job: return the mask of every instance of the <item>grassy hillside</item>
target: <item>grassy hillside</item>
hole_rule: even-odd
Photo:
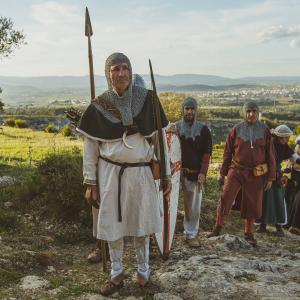
[[[0,131],[0,175],[4,173],[3,168],[16,167],[27,167],[31,164],[33,164],[40,160],[48,154],[53,152],[57,152],[65,150],[71,150],[75,147],[82,148],[82,143],[80,139],[72,139],[64,137],[60,134],[49,133],[38,131],[34,131],[30,129],[21,129],[2,126],[3,131]]]

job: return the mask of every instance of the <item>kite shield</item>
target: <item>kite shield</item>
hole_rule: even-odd
[[[171,249],[176,226],[177,212],[179,196],[180,181],[181,159],[181,152],[180,141],[178,137],[175,133],[171,132],[167,132],[166,136],[167,138],[167,147],[170,161],[169,161],[171,172],[172,190],[168,199],[167,198],[168,208],[168,218],[164,218],[162,215],[162,222],[167,221],[168,225],[163,227],[163,232],[154,234],[154,237],[160,253],[166,260]],[[156,182],[157,191],[160,203],[161,211],[164,211],[163,207],[163,203],[164,199],[162,191],[159,191],[159,179]],[[164,228],[167,228],[167,234],[164,233]]]

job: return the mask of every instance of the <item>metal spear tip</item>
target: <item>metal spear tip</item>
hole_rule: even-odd
[[[86,6],[85,22],[85,36],[92,36],[93,34],[91,22],[89,12],[87,7]]]

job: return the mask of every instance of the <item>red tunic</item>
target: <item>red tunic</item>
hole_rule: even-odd
[[[222,226],[240,190],[242,190],[241,209],[241,217],[247,219],[256,219],[260,217],[262,212],[262,203],[264,182],[275,180],[276,170],[274,148],[271,138],[271,133],[264,123],[257,121],[254,125],[250,125],[245,122],[241,122],[234,127],[229,134],[225,146],[223,158],[223,163],[220,171],[220,175],[227,176],[221,197],[218,206],[218,223]],[[268,166],[268,173],[263,176],[259,176],[255,177],[252,172],[253,167],[266,162]],[[232,162],[233,160],[243,167],[237,168]]]

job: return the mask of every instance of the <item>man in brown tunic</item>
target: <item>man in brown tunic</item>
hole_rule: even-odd
[[[258,120],[259,108],[255,102],[248,102],[243,106],[244,121],[238,124],[232,129],[227,138],[223,158],[222,166],[220,172],[219,183],[223,188],[222,194],[217,206],[217,215],[215,227],[208,237],[218,236],[230,211],[236,199],[239,192],[241,191],[241,202],[240,207],[241,217],[245,219],[245,239],[253,245],[257,245],[252,232],[254,220],[260,217],[262,213],[262,205],[263,191],[270,188],[275,177],[275,157],[273,145],[271,141],[271,134],[266,125]],[[260,169],[255,175],[254,169]]]

